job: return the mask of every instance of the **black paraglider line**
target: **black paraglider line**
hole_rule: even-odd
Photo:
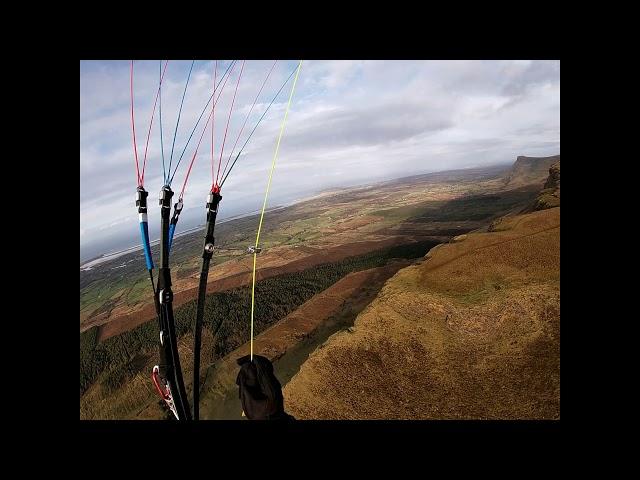
[[[214,91],[209,98],[198,119],[191,133],[176,165],[174,171],[169,180],[168,185],[171,185],[173,179],[180,163],[193,135],[209,104],[213,98],[218,87],[225,77],[229,71],[235,64],[238,60],[233,60],[227,68],[227,69],[214,89]],[[215,102],[216,102],[220,96],[219,94]]]
[[[176,407],[178,420],[188,420],[192,418],[186,394],[178,352],[172,304],[171,278],[169,264],[170,245],[169,228],[172,223],[174,228],[177,221],[176,210],[171,221],[169,217],[173,192],[170,187],[185,152],[203,116],[220,85],[238,61],[233,59],[214,88],[191,133],[174,169],[171,174],[171,157],[168,172],[165,171],[164,154],[162,132],[161,93],[162,75],[159,83],[161,144],[163,163],[163,176],[165,182],[160,195],[161,217],[161,236],[160,247],[161,265],[159,270],[157,284],[154,280],[152,268],[149,272],[162,342],[160,346],[160,368]],[[193,381],[194,419],[199,419],[199,356],[201,344],[200,337],[202,326],[210,261],[213,255],[215,222],[219,203],[221,199],[220,190],[256,130],[277,98],[299,67],[295,67],[287,78],[260,117],[227,171],[225,170],[234,151],[230,153],[222,173],[223,176],[219,186],[214,182],[207,204],[207,222],[203,252],[203,258],[198,295],[198,303],[194,336],[194,377]],[[132,60],[131,81],[131,113],[134,136],[134,149],[138,182],[141,182],[138,166],[133,109],[133,62]],[[191,71],[193,67],[192,63],[183,94],[173,141],[175,146],[175,137]],[[270,70],[245,120],[245,124],[271,72]],[[213,333],[214,338],[222,322],[220,321],[215,325]],[[221,95],[221,90],[214,102],[212,112]],[[219,161],[221,165],[222,151]],[[241,131],[236,142],[240,139]]]

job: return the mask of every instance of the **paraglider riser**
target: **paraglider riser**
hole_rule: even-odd
[[[213,192],[209,194],[206,206],[207,210],[207,224],[202,256],[203,259],[199,285],[196,315],[196,321],[194,329],[194,361],[193,384],[193,419],[199,420],[199,385],[201,338],[209,268],[214,249],[215,239],[214,235],[215,225],[219,203],[222,197],[218,192]],[[217,329],[213,333],[215,336]]]
[[[219,202],[223,199],[219,193],[209,193],[208,200],[206,205],[207,211],[207,223],[202,255],[203,259],[211,259],[213,252],[213,247],[215,243],[214,233],[215,225]]]
[[[160,193],[159,203],[161,207],[161,235],[160,250],[161,264],[158,274],[158,280],[156,293],[160,307],[164,334],[161,347],[164,351],[167,362],[166,377],[171,383],[175,405],[180,420],[190,420],[191,416],[182,374],[177,345],[177,340],[172,306],[173,294],[171,288],[171,280],[169,264],[169,229],[171,200],[173,193],[169,186],[164,186]]]

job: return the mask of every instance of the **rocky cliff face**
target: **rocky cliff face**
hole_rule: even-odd
[[[531,205],[524,209],[522,213],[537,211],[560,206],[560,162],[558,161],[549,168],[549,174],[543,188],[536,199]]]
[[[544,186],[545,189],[549,188],[558,189],[559,191],[560,185],[560,163],[559,161],[551,166],[549,170],[549,176]]]

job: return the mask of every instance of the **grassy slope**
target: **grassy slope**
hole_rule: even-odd
[[[525,215],[507,218],[495,226],[493,232],[470,234],[453,243],[435,247],[421,264],[405,268],[388,281],[378,297],[356,320],[354,333],[338,334],[311,356],[284,390],[286,408],[297,418],[370,419],[379,418],[426,419],[459,418],[559,418],[559,264],[560,208],[555,208]]]

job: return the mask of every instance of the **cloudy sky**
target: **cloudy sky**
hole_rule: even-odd
[[[513,162],[517,155],[545,156],[560,153],[560,61],[313,61],[304,61],[281,145],[269,205],[283,204],[331,187],[352,185],[434,171]],[[136,179],[130,118],[129,61],[82,61],[80,67],[80,237],[81,259],[139,243],[135,202]],[[291,81],[278,97],[246,147],[223,190],[220,218],[260,209],[267,177],[290,87]],[[173,158],[174,167],[212,90],[214,61],[195,61],[176,137]],[[184,196],[185,206],[177,231],[203,223],[204,206],[211,183],[211,131],[204,135]],[[134,89],[138,153],[141,163],[160,72],[160,60],[134,62]],[[230,123],[223,158],[223,167],[254,99],[274,61],[246,61]],[[178,110],[191,61],[169,61],[162,87],[162,125],[165,159],[168,164]],[[149,142],[145,182],[149,197],[152,237],[159,222],[157,196],[163,181],[159,120],[157,110]],[[278,61],[238,142],[237,151],[297,62]],[[218,162],[226,121],[242,61],[237,62],[215,109],[215,158]],[[178,193],[207,117],[206,113],[187,148],[173,182],[172,189]],[[218,79],[231,61],[219,60]]]

